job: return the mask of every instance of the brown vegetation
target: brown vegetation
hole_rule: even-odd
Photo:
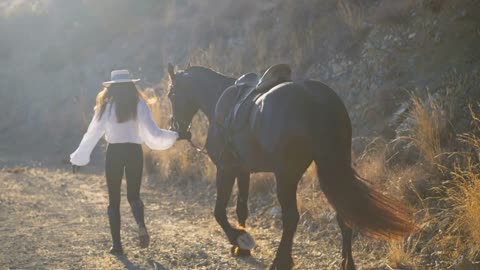
[[[30,158],[39,156],[52,162],[62,159],[73,150],[90,119],[95,96],[113,68],[127,68],[142,79],[140,87],[157,101],[150,106],[160,127],[167,127],[171,109],[165,94],[169,82],[161,79],[166,62],[172,61],[181,65],[203,65],[233,76],[250,71],[260,72],[273,63],[292,63],[295,78],[309,77],[324,81],[337,91],[347,105],[354,129],[355,165],[360,175],[390,194],[400,197],[418,210],[416,214],[419,231],[403,241],[385,244],[358,236],[355,247],[376,262],[383,261],[394,268],[415,269],[445,269],[461,255],[473,260],[478,260],[480,240],[479,178],[480,142],[479,97],[479,8],[475,1],[350,0],[300,1],[221,1],[147,1],[141,4],[130,1],[88,1],[69,2],[59,1],[9,1],[0,4],[0,59],[3,65],[0,70],[0,157],[23,153]],[[150,182],[167,182],[187,193],[214,198],[214,167],[208,158],[187,143],[181,142],[170,150],[159,153],[145,150]],[[301,217],[301,229],[316,239],[324,239],[322,244],[335,245],[339,243],[333,213],[320,189],[314,168],[310,167],[300,183],[298,199]],[[273,227],[279,227],[274,180],[270,174],[254,174],[251,186],[251,212],[256,216],[267,216],[255,226],[264,231],[268,219]],[[208,122],[200,112],[192,123],[194,144],[201,147],[205,141]],[[25,170],[13,168],[11,174],[22,174]]]

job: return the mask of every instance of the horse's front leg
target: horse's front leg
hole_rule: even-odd
[[[233,228],[229,222],[227,217],[226,208],[230,198],[234,183],[237,173],[231,170],[226,170],[221,168],[217,168],[217,176],[216,180],[217,192],[217,196],[214,214],[217,221],[222,228],[230,242],[233,245],[232,250],[233,255],[248,255],[251,253],[247,250],[243,250],[238,246],[248,246],[253,240],[249,234],[242,228]]]
[[[237,180],[238,192],[236,211],[239,224],[241,227],[245,228],[246,225],[246,221],[248,217],[248,200],[249,192],[250,176],[250,172],[246,171],[243,171],[238,174]]]

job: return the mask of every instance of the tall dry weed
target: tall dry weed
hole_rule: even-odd
[[[412,143],[419,151],[424,159],[428,161],[432,164],[436,164],[438,156],[442,153],[442,149],[440,137],[444,125],[443,121],[445,121],[444,113],[439,102],[429,95],[426,101],[422,101],[420,97],[413,95],[411,97],[411,108],[408,114],[409,119],[413,122],[409,128],[408,134],[402,137],[402,139],[406,139]]]
[[[364,29],[364,10],[361,4],[355,1],[349,0],[337,0],[337,11],[344,23],[348,26],[350,30],[354,35]]]
[[[453,206],[451,209],[443,211],[441,220],[447,220],[444,222],[449,222],[445,235],[441,240],[442,244],[447,247],[452,248],[460,255],[467,254],[469,258],[474,258],[480,254],[480,165],[469,161],[466,168],[457,167],[452,173],[452,180],[448,182],[451,186],[445,189],[446,194],[445,201]]]
[[[420,260],[415,253],[415,249],[416,249],[419,242],[418,238],[415,239],[415,241],[412,241],[413,238],[410,238],[406,240],[397,241],[393,241],[388,243],[388,250],[387,257],[388,265],[393,269],[403,269],[414,270],[419,269]]]
[[[415,7],[418,1],[412,0],[384,0],[379,2],[378,6],[375,7],[370,11],[369,22],[377,24],[398,24],[407,23],[409,18],[410,13]]]
[[[466,144],[465,151],[458,153],[461,157],[450,173],[451,179],[444,183],[443,189],[445,196],[440,200],[448,206],[436,216],[440,229],[445,231],[438,236],[438,242],[441,247],[452,252],[455,257],[463,255],[471,259],[477,259],[480,254],[480,164],[478,154],[480,151],[480,137],[476,134],[475,130],[465,134],[459,135],[459,140]],[[474,127],[480,126],[480,120],[472,108],[470,111]]]

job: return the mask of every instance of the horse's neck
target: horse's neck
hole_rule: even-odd
[[[226,88],[234,84],[235,80],[234,78],[230,78],[219,74],[209,73],[208,76],[213,76],[206,80],[201,80],[205,83],[197,85],[197,91],[195,91],[195,98],[197,101],[198,108],[207,116],[209,122],[209,126],[205,148],[207,149],[212,160],[217,160],[220,156],[223,148],[217,144],[221,143],[221,138],[214,128],[215,108],[218,100]]]
[[[215,107],[218,100],[221,95],[225,89],[234,83],[235,79],[226,77],[215,80],[212,80],[210,85],[204,87],[204,92],[198,94],[202,96],[198,98],[200,110],[206,115],[210,123],[213,121],[215,112]]]

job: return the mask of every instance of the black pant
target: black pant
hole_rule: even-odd
[[[107,149],[105,166],[107,183],[109,196],[109,208],[115,211],[119,211],[121,196],[121,184],[124,172],[125,172],[127,184],[127,197],[128,201],[131,205],[140,199],[140,190],[143,167],[143,152],[140,144],[130,143],[117,143],[115,144],[109,144]]]

